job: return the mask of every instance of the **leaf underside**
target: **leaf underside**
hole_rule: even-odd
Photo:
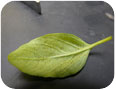
[[[62,33],[55,33],[51,34],[48,34],[37,38],[32,40],[29,42],[21,46],[17,49],[9,54],[8,57],[8,61],[16,67],[21,71],[30,75],[45,77],[65,77],[76,73],[82,69],[86,62],[88,55],[90,51],[90,49],[87,49],[80,52],[80,50],[81,50],[86,47],[90,45],[78,37],[72,34]]]

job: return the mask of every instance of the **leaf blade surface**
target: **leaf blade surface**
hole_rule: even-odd
[[[85,64],[90,51],[95,45],[100,44],[101,44],[101,42],[94,44],[91,45],[83,41],[83,40],[76,36],[72,34],[64,33],[55,33],[51,34],[48,34],[37,38],[32,40],[29,42],[21,46],[17,49],[9,54],[8,57],[9,62],[19,69],[21,71],[30,75],[45,77],[65,77],[76,73],[82,69]]]

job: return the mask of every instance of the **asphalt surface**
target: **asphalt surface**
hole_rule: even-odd
[[[114,37],[114,21],[106,16],[105,13],[109,13],[113,15],[113,11],[111,7],[106,3],[102,2],[81,2],[77,1],[75,2],[57,1],[59,2],[51,1],[53,2],[47,1],[41,2],[42,15],[37,14],[34,10],[31,9],[27,6],[20,2],[11,2],[6,5],[3,9],[1,15],[2,22],[1,23],[2,28],[1,29],[1,74],[3,82],[9,87],[14,88],[27,88],[54,89],[58,89],[89,88],[104,88],[108,86],[112,81],[114,76],[114,40],[112,40],[108,42],[98,46],[91,50],[87,62],[85,66],[80,72],[75,75],[66,78],[60,79],[43,78],[39,77],[35,77],[27,75],[21,72],[9,63],[7,57],[9,53],[16,49],[21,45],[37,37],[50,33],[71,33],[81,38],[85,41],[89,43],[93,43],[106,37],[110,35]]]

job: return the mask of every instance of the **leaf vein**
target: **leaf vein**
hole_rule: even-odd
[[[65,43],[75,48],[79,49],[80,47],[78,45],[78,47],[75,45],[67,41],[59,39],[53,36],[52,40],[53,39],[54,39]]]

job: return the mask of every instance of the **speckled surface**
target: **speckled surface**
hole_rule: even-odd
[[[48,89],[46,88],[52,89],[52,88],[56,89],[60,88],[61,89],[71,88],[69,89],[78,88],[103,88],[107,86],[112,82],[114,74],[114,40],[108,42],[98,46],[93,49],[92,50],[89,56],[85,68],[77,74],[63,79],[59,79],[43,78],[30,76],[22,73],[10,64],[9,63],[7,57],[9,53],[17,48],[21,45],[35,38],[45,34],[52,33],[71,33],[75,35],[76,35],[84,40],[89,43],[92,43],[99,40],[111,35],[114,36],[114,21],[108,18],[105,14],[107,12],[113,15],[113,13],[112,9],[107,3],[101,2],[59,2],[53,2],[55,1],[50,2],[44,1],[45,2],[41,2],[42,14],[43,15],[39,15],[35,12],[23,4],[19,2],[11,2],[9,3],[3,8],[1,17],[2,21],[1,26],[2,26],[1,35],[1,73],[3,82],[8,86],[12,88],[43,88]]]

